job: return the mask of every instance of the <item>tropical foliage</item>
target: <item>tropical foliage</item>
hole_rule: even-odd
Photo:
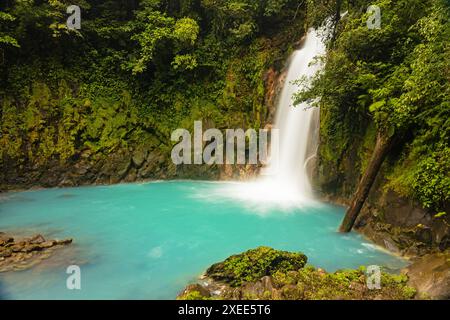
[[[324,71],[313,80],[309,89],[297,95],[298,102],[321,97],[316,103],[322,107],[324,116],[321,130],[325,142],[321,148],[322,158],[330,162],[339,162],[347,149],[355,145],[355,137],[360,137],[362,150],[360,154],[362,171],[370,155],[370,146],[374,146],[375,130],[389,136],[399,136],[399,142],[391,152],[390,161],[384,171],[389,182],[385,187],[420,201],[423,205],[436,211],[443,210],[450,200],[450,76],[449,70],[450,48],[448,40],[450,35],[449,8],[448,2],[439,0],[417,0],[399,1],[383,0],[379,1],[360,1],[360,10],[350,6],[348,14],[344,16],[338,25],[337,38],[330,44]],[[368,14],[363,10],[370,5],[380,6],[382,20],[380,29],[371,29],[367,27]]]

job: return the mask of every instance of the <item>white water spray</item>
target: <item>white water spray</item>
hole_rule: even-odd
[[[317,148],[312,144],[317,143],[314,127],[319,116],[318,109],[310,107],[307,103],[303,103],[297,106],[293,106],[293,95],[301,89],[294,81],[305,76],[309,78],[315,74],[321,66],[317,63],[313,63],[316,56],[324,54],[325,50],[325,46],[315,30],[311,29],[306,36],[304,46],[300,49],[294,52],[289,66],[285,84],[282,90],[277,109],[275,128],[279,129],[279,152],[272,155],[271,166],[277,166],[274,168],[269,167],[269,170],[275,172],[274,176],[269,178],[276,181],[279,186],[289,187],[304,198],[312,198],[312,192],[307,170],[307,161],[314,156]]]
[[[278,152],[272,152],[270,165],[263,170],[263,175],[256,181],[248,183],[240,183],[230,186],[226,191],[226,196],[240,199],[246,202],[261,204],[272,203],[284,207],[300,206],[312,201],[313,193],[308,175],[308,165],[317,153],[319,109],[310,107],[309,103],[303,103],[297,106],[293,106],[293,95],[301,89],[299,85],[292,82],[305,76],[309,78],[315,74],[321,67],[313,58],[325,54],[326,47],[323,40],[314,29],[310,29],[307,34],[302,48],[294,52],[291,58],[286,78],[277,106],[277,111],[274,128],[279,129],[279,145],[275,148],[272,144],[272,150],[278,150]]]

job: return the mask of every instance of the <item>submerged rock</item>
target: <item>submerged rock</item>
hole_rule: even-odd
[[[23,270],[31,267],[38,263],[41,260],[49,257],[54,250],[61,247],[72,243],[72,239],[56,240],[46,240],[43,236],[39,234],[32,237],[20,240],[16,240],[12,237],[8,236],[4,233],[0,233],[0,272],[4,272],[18,270]]]

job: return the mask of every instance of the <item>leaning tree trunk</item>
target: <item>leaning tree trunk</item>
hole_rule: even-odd
[[[348,209],[340,227],[340,232],[350,232],[356,220],[374,182],[377,176],[379,169],[394,143],[395,138],[380,132],[377,135],[376,145],[368,165],[358,185],[356,192],[353,197],[349,209]]]
[[[335,9],[335,13],[333,19],[333,27],[331,43],[334,44],[337,36],[337,28],[341,18],[341,16],[342,0],[337,0],[336,3]]]

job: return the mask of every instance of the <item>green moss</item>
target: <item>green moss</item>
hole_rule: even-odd
[[[334,273],[329,273],[310,267],[306,267],[295,272],[286,273],[282,272],[277,272],[273,277],[276,288],[280,288],[282,295],[282,299],[320,300],[337,299],[398,299],[402,300],[415,298],[416,290],[406,285],[407,277],[403,275],[393,275],[382,272],[381,279],[381,290],[368,290],[366,283],[366,275],[364,267],[354,270],[341,270]]]
[[[375,145],[375,133],[385,131],[400,138],[398,143],[392,148],[380,173],[377,185],[385,191],[392,190],[405,197],[418,202],[435,213],[444,211],[450,200],[450,162],[449,81],[444,72],[449,60],[448,40],[449,34],[448,6],[441,0],[400,0],[388,6],[386,1],[380,2],[387,24],[377,33],[370,32],[365,26],[364,11],[351,10],[337,33],[335,44],[328,49],[324,71],[313,80],[308,90],[297,95],[298,102],[320,97],[321,121],[320,171],[323,176],[319,178],[325,191],[348,197],[354,190],[359,174],[365,170]],[[327,188],[330,181],[334,184]]]
[[[1,66],[3,78],[0,87],[0,116],[0,162],[10,176],[27,174],[31,167],[37,170],[56,159],[66,167],[73,166],[81,154],[87,151],[93,158],[102,159],[120,151],[127,151],[145,143],[146,148],[156,150],[170,159],[170,135],[173,130],[180,128],[192,129],[194,121],[203,119],[205,123],[219,129],[234,128],[260,128],[266,124],[268,111],[264,106],[265,92],[264,73],[279,60],[285,61],[288,46],[303,33],[301,12],[296,21],[283,24],[269,35],[257,34],[243,42],[225,46],[227,38],[207,36],[209,30],[201,30],[202,39],[189,54],[196,58],[197,67],[185,73],[179,68],[171,69],[164,61],[164,53],[157,56],[162,60],[153,62],[159,65],[137,78],[125,70],[131,55],[130,51],[135,45],[128,45],[120,50],[111,48],[102,40],[96,39],[87,43],[80,39],[83,55],[70,52],[70,61],[60,62],[60,54],[44,59],[38,55],[31,55],[21,61],[19,66],[12,59],[10,64]],[[116,36],[127,42],[131,37],[122,30]]]
[[[428,150],[427,153],[418,151],[419,146],[414,143],[408,151],[404,153],[405,158],[397,162],[388,177],[388,182],[384,189],[391,189],[404,196],[416,198],[424,207],[435,211],[437,214],[445,209],[446,203],[450,202],[450,148],[444,144],[434,145],[434,150]]]
[[[43,164],[50,159],[57,158],[64,162],[86,147],[95,152],[101,152],[106,154],[118,148],[126,147],[128,143],[137,142],[138,138],[135,133],[139,131],[138,112],[127,92],[123,92],[118,98],[103,98],[99,97],[92,102],[84,97],[69,91],[64,81],[60,87],[59,95],[51,95],[48,86],[42,83],[35,83],[27,107],[20,109],[16,108],[6,99],[3,105],[2,122],[0,129],[2,136],[2,142],[0,146],[0,159],[8,158],[18,162],[26,159],[32,163]]]
[[[357,269],[339,270],[333,273],[328,273],[324,270],[305,264],[307,259],[303,254],[279,251],[266,247],[261,247],[232,256],[225,260],[212,266],[207,270],[206,275],[215,280],[221,282],[221,295],[213,298],[225,299],[278,300],[370,300],[376,299],[397,300],[415,299],[417,291],[408,285],[408,276],[403,274],[390,274],[382,271],[380,275],[380,288],[370,289],[367,283],[368,279],[367,269],[363,265]],[[200,298],[197,293],[192,293],[193,298]],[[183,300],[192,296],[183,296]],[[201,290],[207,290],[205,286]]]
[[[371,123],[368,127],[365,133],[363,141],[360,146],[358,152],[361,164],[360,165],[360,171],[361,175],[363,174],[368,164],[372,154],[375,145],[376,139],[377,130],[375,124]]]
[[[202,295],[199,291],[190,291],[184,295],[177,297],[177,300],[213,300],[212,298],[206,297]]]
[[[280,251],[267,247],[260,247],[245,252],[241,254],[232,256],[221,263],[211,266],[207,271],[207,275],[215,279],[222,280],[233,286],[238,286],[245,282],[259,280],[261,277],[274,274],[277,272],[286,272],[300,269],[306,264],[307,258],[303,253],[293,253],[284,251]]]

